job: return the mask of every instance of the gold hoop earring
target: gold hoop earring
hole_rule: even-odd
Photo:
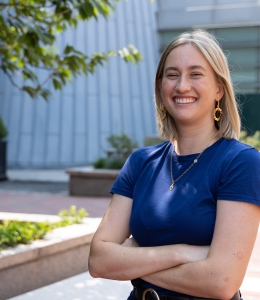
[[[223,113],[221,108],[219,106],[219,102],[221,101],[217,101],[217,109],[216,107],[213,113],[214,120],[218,122],[219,120],[220,122]]]
[[[164,121],[166,119],[167,115],[166,110],[164,106],[164,104],[160,109],[160,110],[163,114],[162,121]]]

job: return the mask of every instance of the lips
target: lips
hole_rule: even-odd
[[[181,98],[179,97],[175,97],[174,100],[175,103],[182,104],[187,104],[194,103],[196,100],[196,98],[190,97]]]

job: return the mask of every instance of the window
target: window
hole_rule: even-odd
[[[209,29],[208,31],[215,35],[221,45],[228,60],[232,78],[236,92],[249,93],[255,93],[260,92],[260,27],[255,26],[253,27],[219,28],[215,29]],[[161,33],[161,45],[164,49],[168,43],[186,29],[182,30],[178,30],[166,31]]]

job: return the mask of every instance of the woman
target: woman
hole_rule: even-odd
[[[92,241],[89,263],[89,270],[92,276],[120,280],[132,280],[134,288],[128,299],[168,299],[240,299],[238,290],[243,280],[257,234],[260,217],[260,155],[255,149],[238,141],[240,130],[240,123],[226,58],[214,37],[202,30],[197,30],[190,33],[184,33],[171,42],[165,50],[158,65],[155,83],[155,97],[157,120],[160,134],[169,141],[160,145],[139,149],[130,156],[111,189],[113,196],[111,203]]]

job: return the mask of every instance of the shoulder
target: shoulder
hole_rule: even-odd
[[[229,164],[235,161],[239,161],[242,163],[246,163],[253,162],[257,165],[260,166],[260,154],[258,150],[251,146],[234,139],[226,140],[228,139],[223,139],[223,141],[220,146],[220,150],[224,159],[225,163]]]
[[[218,157],[223,156],[223,161],[219,164],[220,170],[220,179],[219,184],[218,199],[233,200],[244,202],[248,202],[260,205],[260,192],[259,188],[260,182],[260,156],[259,151],[252,147],[235,140],[224,140],[225,147],[222,148],[222,151],[218,153]]]
[[[260,182],[260,152],[251,146],[234,139],[222,139],[219,143],[218,147],[215,148],[215,152],[213,158],[213,164],[216,169],[216,171],[220,176],[220,178],[224,181],[236,180],[237,183],[241,180],[249,180],[254,176],[259,186]]]
[[[137,163],[139,163],[139,165],[144,165],[151,161],[153,161],[157,160],[161,158],[166,151],[167,154],[172,145],[171,144],[169,141],[164,142],[164,143],[152,146],[144,147],[141,148],[133,152],[129,158],[132,162]]]

